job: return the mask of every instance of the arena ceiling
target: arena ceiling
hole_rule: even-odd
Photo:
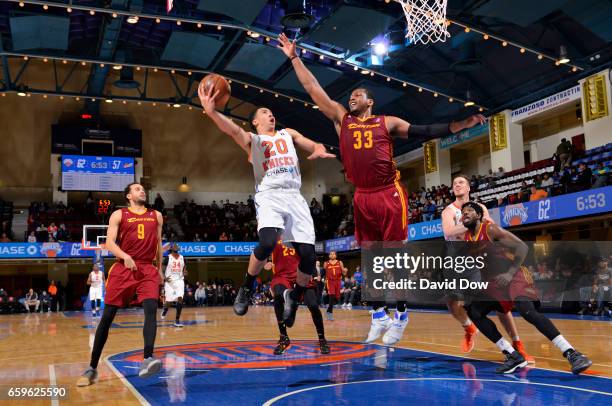
[[[197,81],[208,72],[216,72],[232,80],[232,93],[238,100],[228,104],[228,114],[244,102],[269,106],[284,125],[294,127],[325,144],[338,145],[335,133],[326,119],[309,104],[310,100],[299,85],[288,61],[276,47],[274,39],[283,30],[282,17],[297,10],[313,16],[310,28],[291,32],[305,51],[302,56],[334,100],[345,103],[351,90],[358,86],[368,86],[376,96],[376,112],[397,115],[415,123],[428,123],[461,118],[482,108],[485,114],[519,106],[575,84],[579,79],[612,64],[612,2],[605,0],[449,0],[448,13],[450,38],[445,42],[427,45],[409,43],[405,38],[406,20],[398,3],[378,0],[174,0],[174,8],[167,14],[165,0],[82,0],[48,1],[0,1],[0,24],[3,91],[77,95],[84,96],[84,108],[95,112],[98,104],[117,84],[111,66],[122,65],[123,87],[138,86],[127,99],[199,105],[196,95]],[[59,81],[53,89],[40,89],[28,83],[25,73],[31,60],[41,58],[60,61],[88,69],[88,82],[79,92],[65,92]],[[166,98],[150,98],[142,80],[136,85],[130,79],[131,67],[147,72],[155,68],[168,70],[173,92]],[[388,50],[374,58],[373,45],[384,41]],[[419,139],[397,147],[406,151],[420,145]],[[182,76],[189,86],[181,88],[175,79]],[[558,63],[563,53],[567,55],[569,63]],[[473,107],[463,106],[468,99],[476,103]],[[15,60],[19,60],[19,69],[13,69]]]

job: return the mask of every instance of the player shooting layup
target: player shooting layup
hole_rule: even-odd
[[[255,278],[261,271],[282,235],[283,242],[292,242],[300,261],[295,288],[284,291],[285,308],[284,315],[285,323],[289,328],[294,324],[297,302],[303,295],[307,285],[316,273],[315,235],[313,222],[308,205],[300,193],[301,177],[297,153],[295,145],[312,154],[307,159],[324,158],[334,158],[335,155],[327,153],[323,145],[314,142],[293,129],[283,129],[276,131],[275,117],[269,109],[260,107],[252,113],[249,121],[254,133],[245,131],[227,117],[215,110],[215,98],[217,94],[212,86],[207,93],[201,85],[198,90],[199,97],[206,113],[210,117],[220,130],[230,136],[250,157],[253,167],[256,184],[255,203],[257,214],[259,242],[250,257],[247,273],[234,303],[234,312],[238,315],[246,314]]]

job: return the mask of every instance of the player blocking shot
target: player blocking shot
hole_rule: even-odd
[[[124,194],[129,206],[113,212],[109,220],[105,248],[115,256],[117,261],[109,269],[106,285],[105,306],[96,330],[89,367],[77,382],[77,386],[87,386],[93,384],[98,376],[97,367],[113,321],[119,308],[126,307],[136,298],[136,302],[142,304],[144,315],[143,337],[144,341],[144,358],[137,373],[141,377],[148,377],[158,372],[161,368],[161,362],[153,357],[153,352],[157,327],[156,317],[160,286],[164,278],[161,271],[162,257],[161,235],[164,217],[158,211],[146,208],[146,192],[143,186],[138,183],[132,183],[126,186]]]
[[[270,290],[273,297],[274,308],[280,335],[278,343],[274,350],[274,355],[282,355],[287,349],[291,345],[283,315],[284,311],[284,292],[291,288],[295,285],[297,269],[300,262],[300,259],[295,250],[290,243],[284,244],[279,240],[272,254],[272,261],[267,263],[263,268],[274,271],[270,286]],[[330,354],[330,349],[325,337],[323,318],[318,305],[318,299],[319,293],[316,280],[312,278],[309,283],[302,299],[310,312],[317,334],[319,342],[319,346],[321,354]]]
[[[355,186],[354,205],[355,238],[361,246],[365,242],[396,241],[406,241],[408,236],[407,194],[400,182],[400,176],[393,160],[393,142],[395,138],[405,139],[416,136],[424,139],[437,138],[486,122],[482,115],[474,115],[462,121],[428,125],[413,125],[397,117],[372,114],[374,98],[370,91],[361,87],[354,89],[350,95],[348,109],[330,98],[314,76],[303,63],[297,54],[295,41],[290,41],[285,34],[280,34],[278,46],[290,60],[300,83],[325,116],[332,121],[338,135],[343,165],[347,179]],[[373,342],[383,335],[383,342],[388,345],[399,342],[408,323],[408,316],[405,302],[398,302],[394,320],[387,315],[384,302],[374,302],[370,330],[365,342]]]
[[[160,316],[163,321],[166,318],[170,305],[174,305],[176,309],[176,313],[174,326],[179,328],[183,327],[180,321],[181,311],[182,313],[184,290],[185,290],[184,279],[187,274],[186,264],[184,258],[179,252],[179,248],[178,244],[174,243],[169,246],[169,253],[165,270],[164,289],[164,305]]]
[[[93,268],[88,277],[87,283],[90,287],[89,292],[89,297],[91,305],[92,316],[96,317],[100,316],[101,303],[102,297],[102,287],[104,283],[104,275],[99,269],[98,265],[94,265]]]
[[[489,282],[488,289],[468,306],[468,315],[479,330],[502,351],[506,358],[505,362],[496,369],[497,373],[509,374],[520,368],[527,366],[528,362],[499,332],[494,322],[486,316],[493,310],[503,313],[511,312],[514,307],[521,316],[547,338],[559,349],[570,365],[572,373],[579,374],[593,365],[591,360],[576,350],[561,334],[552,321],[538,311],[539,303],[537,292],[531,273],[522,265],[529,251],[528,246],[514,234],[485,219],[482,207],[477,203],[469,201],[462,205],[462,224],[467,230],[464,235],[464,241],[480,242],[485,249],[482,250],[487,259],[481,280]]]
[[[219,93],[214,86],[205,86],[201,84],[198,89],[199,98],[206,113],[220,130],[228,135],[248,154],[253,167],[256,186],[255,203],[258,228],[259,242],[250,257],[247,271],[244,282],[237,295],[233,308],[235,313],[242,316],[247,313],[255,279],[261,271],[281,236],[284,242],[291,242],[300,259],[295,288],[286,290],[284,294],[285,307],[284,316],[285,323],[289,328],[293,325],[298,305],[298,299],[303,296],[306,287],[316,272],[315,235],[314,226],[308,204],[300,193],[301,183],[301,176],[296,146],[309,153],[308,159],[332,158],[336,156],[328,153],[323,145],[310,140],[295,130],[287,128],[276,131],[276,119],[271,110],[262,106],[253,111],[249,119],[253,132],[245,131],[226,116],[215,110],[215,100]],[[208,83],[205,78],[202,83]]]

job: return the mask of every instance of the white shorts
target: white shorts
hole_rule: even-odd
[[[294,242],[311,244],[315,244],[315,234],[313,222],[309,207],[306,201],[298,190],[282,189],[273,189],[256,193],[254,198],[257,215],[258,227],[258,231],[264,228],[270,227],[283,229],[283,242]]]
[[[164,296],[166,302],[175,302],[179,298],[184,297],[184,280],[178,280],[176,281],[165,282],[164,289]]]
[[[91,300],[102,300],[102,287],[90,287],[89,294],[90,301]]]

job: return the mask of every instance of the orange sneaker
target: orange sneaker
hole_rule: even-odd
[[[521,354],[527,362],[531,364],[535,364],[535,358],[527,353],[525,349],[524,348],[522,341],[518,340],[520,341],[513,341],[512,346],[513,344],[513,348]]]
[[[468,326],[464,326],[465,334],[461,344],[461,348],[464,353],[469,353],[474,349],[475,345],[475,338],[478,332],[476,327],[473,323]]]

